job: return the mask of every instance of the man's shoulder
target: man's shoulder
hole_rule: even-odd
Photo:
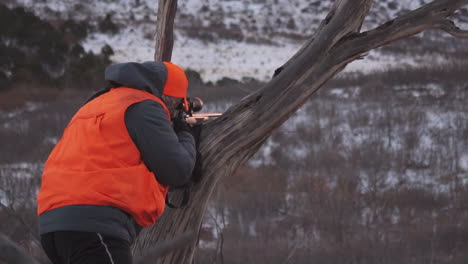
[[[133,104],[126,110],[125,115],[125,122],[126,126],[132,136],[132,138],[139,137],[139,135],[148,131],[160,131],[162,127],[170,127],[170,122],[168,118],[167,114],[161,104],[156,101],[152,100],[146,100],[141,102]]]
[[[154,100],[148,99],[150,100],[145,100],[131,105],[126,111],[126,116],[140,118],[138,117],[147,116],[164,116],[166,120],[167,119],[167,115],[162,105],[158,102]]]

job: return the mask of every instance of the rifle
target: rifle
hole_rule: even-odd
[[[185,119],[187,123],[193,125],[197,124],[201,124],[209,120],[214,117],[218,117],[222,115],[222,113],[192,113],[192,115],[187,115]]]
[[[195,113],[193,112],[198,112],[203,108],[204,104],[202,100],[200,98],[196,97],[190,97],[192,98],[187,98],[188,107],[186,108],[182,105],[182,109],[189,109],[184,111],[184,117],[187,123],[191,125],[202,124],[207,121],[208,121],[212,118],[221,116],[223,114],[221,113]]]

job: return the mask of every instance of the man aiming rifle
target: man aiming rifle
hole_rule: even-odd
[[[105,70],[105,79],[110,83],[111,87],[94,95],[86,104],[81,107],[68,124],[60,140],[51,153],[45,165],[41,188],[37,198],[41,242],[46,253],[53,263],[131,263],[130,247],[142,227],[146,227],[154,224],[165,208],[165,198],[169,187],[179,187],[189,182],[196,160],[196,145],[190,127],[180,113],[190,111],[190,103],[187,99],[188,82],[184,71],[176,65],[169,62],[116,63]]]

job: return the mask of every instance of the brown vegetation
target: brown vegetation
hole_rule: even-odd
[[[199,263],[428,263],[462,263],[467,258],[468,236],[468,212],[465,204],[468,197],[468,186],[465,181],[466,171],[458,164],[467,143],[468,122],[463,117],[468,110],[464,103],[468,94],[467,77],[463,72],[465,65],[445,65],[444,70],[422,69],[406,69],[375,73],[367,76],[344,74],[334,80],[299,112],[307,117],[300,121],[288,121],[271,139],[271,151],[264,155],[260,152],[254,157],[252,165],[241,167],[234,176],[225,179],[216,190],[205,218],[199,244],[200,248],[197,258]],[[0,209],[1,231],[37,255],[37,243],[30,243],[37,237],[34,198],[38,186],[42,163],[70,117],[89,94],[70,90],[68,95],[52,96],[47,104],[38,104],[36,109],[29,111],[24,108],[1,113],[0,135],[2,148],[0,175],[2,198],[8,190],[8,202]],[[193,94],[204,98],[208,105],[224,106],[229,97],[235,102],[259,84],[250,82],[223,81],[223,85],[205,85],[193,79]],[[428,117],[428,111],[443,117],[449,112],[453,121],[434,128]],[[434,96],[426,86],[434,82],[443,89],[445,97]],[[417,97],[412,93],[413,87],[420,87]],[[433,143],[426,148],[427,137]],[[231,95],[223,97],[227,90]],[[450,129],[445,124],[453,124]]]

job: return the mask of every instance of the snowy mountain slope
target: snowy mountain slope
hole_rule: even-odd
[[[208,29],[212,26],[235,30],[240,27],[244,37],[265,37],[269,34],[280,33],[306,35],[312,34],[316,26],[326,15],[333,4],[332,0],[325,1],[313,0],[216,0],[188,0],[179,2],[176,28],[182,31],[195,28],[199,30]],[[134,21],[142,22],[155,21],[158,0],[104,0],[98,1],[84,0],[80,1],[66,0],[14,0],[10,2],[32,9],[42,17],[60,19],[72,18],[80,20],[86,19],[93,20],[111,13],[114,18],[123,22]],[[423,4],[430,2],[430,0],[421,0],[417,1],[411,0],[383,0],[376,1],[364,26],[368,28],[375,27],[378,23],[382,23],[405,11],[417,8]]]
[[[173,61],[185,67],[199,71],[205,81],[215,81],[225,76],[236,79],[251,77],[263,80],[269,79],[272,73],[299,49],[305,38],[311,35],[332,6],[333,1],[303,0],[232,0],[228,1],[214,0],[180,0],[175,25],[176,40],[173,55]],[[111,45],[116,53],[112,58],[114,62],[151,60],[153,56],[154,34],[154,25],[156,18],[157,0],[104,0],[100,1],[44,0],[40,1],[28,0],[12,0],[10,5],[20,5],[26,7],[42,17],[51,20],[61,20],[70,18],[95,22],[109,14],[121,27],[120,33],[113,35],[92,33],[84,43],[85,49],[98,52],[105,44]],[[412,65],[423,65],[440,61],[440,57],[424,54],[411,57],[396,57],[392,55],[383,55],[379,52],[373,52],[366,60],[352,63],[346,70],[351,71],[373,70],[398,66],[402,63]],[[383,0],[376,1],[364,25],[364,29],[372,28],[408,10],[414,9],[430,0]]]

